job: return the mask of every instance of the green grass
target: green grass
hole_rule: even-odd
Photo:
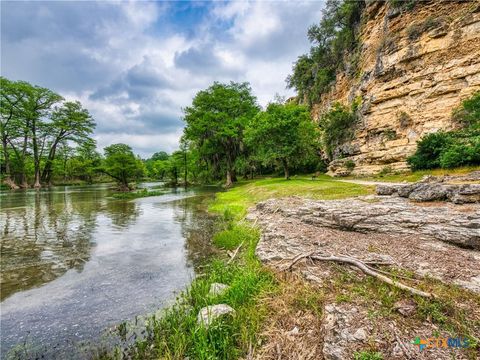
[[[454,175],[461,175],[466,174],[473,171],[480,171],[480,166],[473,166],[471,167],[462,167],[454,169],[442,169],[424,170],[420,170],[412,172],[402,173],[395,173],[381,174],[373,176],[359,177],[346,177],[351,179],[372,180],[382,181],[387,182],[401,182],[405,181],[410,182],[415,182],[421,180],[424,176],[429,175],[437,176]]]
[[[209,207],[210,211],[223,214],[237,220],[241,219],[246,215],[248,208],[252,206],[256,203],[271,198],[276,198],[292,196],[299,196],[307,198],[331,200],[363,195],[369,194],[373,192],[373,187],[368,187],[360,185],[340,182],[332,178],[325,175],[320,175],[316,180],[306,177],[300,177],[287,180],[280,178],[274,178],[246,181],[242,181],[236,184],[233,188],[226,192],[218,193],[216,197],[216,201]]]
[[[165,194],[165,191],[156,190],[152,191],[150,191],[146,189],[142,189],[142,190],[131,192],[123,192],[112,194],[112,197],[116,199],[123,200],[128,200],[145,197],[155,196],[159,196]]]

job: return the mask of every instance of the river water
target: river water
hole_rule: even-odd
[[[196,267],[210,252],[209,242],[214,221],[204,210],[205,199],[212,196],[215,189],[171,190],[160,196],[142,198],[130,201],[112,199],[108,185],[55,187],[48,190],[0,193],[1,279],[1,357],[37,358],[84,358],[89,340],[98,341],[108,328],[123,321],[131,320],[141,314],[151,313],[171,303],[177,294],[186,287],[194,276]],[[156,184],[144,184],[148,188]]]

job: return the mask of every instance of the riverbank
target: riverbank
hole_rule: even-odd
[[[173,307],[167,309],[161,318],[151,320],[146,337],[127,349],[128,356],[135,358],[187,358],[203,359],[220,358],[224,359],[247,358],[269,359],[274,358],[303,358],[307,359],[328,358],[337,352],[358,359],[403,358],[408,355],[428,359],[450,357],[455,350],[417,354],[412,352],[410,340],[432,337],[439,338],[456,337],[468,340],[469,348],[461,349],[460,358],[473,359],[478,355],[478,339],[480,335],[480,316],[477,305],[480,301],[478,294],[428,276],[422,277],[407,268],[383,269],[397,280],[402,279],[406,284],[436,294],[435,299],[416,296],[344,266],[329,263],[323,267],[324,273],[309,274],[310,269],[300,266],[293,271],[283,271],[279,260],[262,264],[256,254],[261,229],[265,233],[265,223],[244,221],[250,207],[266,199],[292,197],[301,203],[305,199],[333,200],[372,194],[373,187],[341,182],[326,176],[321,176],[314,180],[306,177],[289,180],[270,178],[241,182],[228,191],[217,193],[215,200],[209,204],[209,211],[220,215],[212,243],[222,250],[221,255],[212,260]],[[197,322],[197,314],[204,306],[226,304],[235,309],[235,316],[222,318],[207,329]],[[213,296],[209,293],[212,283],[223,283],[230,287],[224,294]],[[287,228],[301,229],[287,218]],[[391,349],[392,344],[397,344],[397,358]],[[343,330],[348,340],[337,336]],[[325,322],[327,318],[332,322],[330,329]],[[110,353],[99,358],[113,358]]]

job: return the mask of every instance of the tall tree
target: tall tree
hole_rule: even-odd
[[[266,111],[260,113],[254,118],[253,118],[245,132],[246,142],[254,153],[254,156],[267,165],[277,161],[282,166],[285,178],[289,180],[290,174],[290,169],[294,164],[298,164],[309,159],[314,154],[318,144],[318,132],[317,128],[311,119],[308,109],[303,106],[292,104],[275,104],[273,103],[268,105]]]
[[[227,187],[231,186],[234,178],[234,163],[242,148],[243,131],[249,119],[253,118],[259,110],[256,99],[252,94],[248,83],[237,83],[223,84],[215,82],[211,87],[198,93],[193,100],[192,105],[184,109],[186,126],[184,130],[186,140],[192,141],[196,146],[201,156],[207,159],[215,167],[220,162],[225,167]]]
[[[34,188],[41,188],[41,174],[40,163],[46,143],[49,128],[45,120],[51,111],[54,104],[59,102],[64,99],[59,95],[49,89],[37,86],[30,86],[26,92],[26,97],[21,101],[23,115],[25,120],[25,124],[30,133],[34,165]],[[26,138],[29,136],[26,133]]]
[[[0,77],[0,133],[3,159],[5,170],[5,177],[4,182],[12,189],[19,189],[12,178],[9,148],[9,143],[18,136],[21,125],[19,121],[19,104],[25,95],[22,83],[13,82],[3,77]]]
[[[144,175],[144,166],[141,160],[134,156],[131,147],[125,144],[114,144],[104,148],[105,158],[104,163],[99,170],[116,180],[121,191],[129,191],[131,188],[129,183],[134,180],[138,179]]]
[[[43,183],[50,183],[52,175],[52,164],[56,153],[57,147],[60,143],[68,141],[74,142],[80,144],[88,140],[95,127],[95,123],[87,110],[83,108],[79,101],[73,102],[65,102],[61,107],[56,109],[52,115],[52,122],[48,124],[50,133],[52,134],[48,154],[42,174],[41,179]]]

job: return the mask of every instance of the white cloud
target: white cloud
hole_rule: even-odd
[[[249,81],[262,106],[274,98],[275,93],[291,96],[293,91],[285,89],[285,79],[297,57],[309,49],[306,33],[308,25],[319,21],[323,2],[285,2],[269,1],[196,4],[131,1],[127,2],[58,2],[2,3],[2,17],[1,74],[13,79],[20,79],[51,88],[72,99],[79,99],[94,116],[98,124],[95,136],[100,148],[115,142],[127,142],[143,157],[160,150],[173,151],[182,132],[182,108],[189,105],[196,92],[209,86],[214,81]],[[188,16],[182,17],[185,11],[192,11]],[[205,11],[194,12],[203,6]]]

